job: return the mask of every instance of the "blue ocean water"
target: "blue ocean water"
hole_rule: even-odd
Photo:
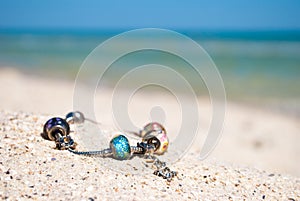
[[[228,99],[256,103],[263,103],[266,105],[273,103],[278,107],[293,111],[298,114],[300,113],[300,31],[186,31],[180,31],[194,40],[202,46],[209,54],[218,68],[224,81]],[[82,63],[89,53],[102,42],[111,37],[122,32],[114,30],[90,31],[66,30],[62,31],[44,30],[0,30],[0,68],[8,66],[39,75],[43,75],[70,79],[74,79]],[[130,59],[130,56],[122,62],[111,72],[107,72],[106,84],[113,85],[119,78],[120,74],[125,69],[129,69],[133,66],[150,62],[154,60],[163,63],[167,60],[169,65],[184,69],[184,72],[188,71],[183,62],[171,55],[148,51],[136,53],[135,57]],[[190,78],[191,82],[197,82],[193,77],[193,73],[187,74]],[[126,41],[128,44],[138,42],[135,38]],[[205,91],[205,85],[199,84],[199,91]],[[89,75],[86,75],[88,80]]]

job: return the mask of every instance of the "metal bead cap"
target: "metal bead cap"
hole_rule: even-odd
[[[66,116],[66,121],[70,124],[79,124],[84,122],[85,118],[82,112],[76,111],[74,112],[69,112]]]

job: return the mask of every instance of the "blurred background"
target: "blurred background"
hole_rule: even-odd
[[[0,68],[6,67],[14,68],[32,74],[74,80],[80,66],[88,54],[103,41],[117,34],[133,29],[148,27],[170,29],[186,35],[200,44],[211,56],[223,77],[227,93],[228,99],[234,101],[244,102],[269,108],[296,116],[300,116],[300,22],[300,1],[243,1],[233,0],[224,2],[214,1],[190,1],[186,2],[160,1],[143,2],[139,1],[120,2],[116,1],[89,1],[84,3],[78,0],[70,1],[66,0],[42,1],[2,0],[0,4]],[[160,60],[165,59],[160,54]],[[157,55],[152,55],[152,59]]]

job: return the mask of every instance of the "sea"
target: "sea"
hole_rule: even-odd
[[[272,30],[262,31],[244,30],[226,31],[212,30],[174,30],[177,32],[195,41],[207,52],[217,68],[224,84],[227,100],[239,103],[261,107],[300,118],[300,30]],[[117,35],[123,33],[128,30],[57,30],[15,29],[0,29],[0,68],[7,67],[14,68],[26,73],[49,78],[75,80],[80,68],[93,50],[104,42]],[[124,75],[138,66],[153,63],[170,66],[182,74],[193,87],[199,96],[205,96],[209,95],[204,81],[199,77],[194,76],[194,71],[179,57],[166,52],[149,50],[145,51],[134,52],[115,62],[102,78],[104,84],[113,88]],[[141,38],[130,37],[121,44],[113,46],[105,52],[108,56],[119,50],[121,46],[130,46],[141,42]],[[101,59],[91,69],[102,68]],[[95,71],[91,70],[85,76],[87,82]],[[170,75],[166,73],[162,78],[168,81]],[[131,85],[137,84],[136,79],[132,79]],[[198,57],[194,52],[186,52],[193,56]],[[180,84],[173,83],[176,87],[180,89]],[[159,39],[165,42],[166,38]],[[160,37],[150,35],[149,37]],[[168,42],[172,45],[172,41]]]

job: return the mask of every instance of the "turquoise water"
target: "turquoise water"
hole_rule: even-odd
[[[190,37],[200,44],[209,54],[217,65],[225,84],[228,99],[268,105],[274,104],[277,108],[283,108],[298,114],[300,113],[300,31],[240,32],[228,31],[224,32],[210,31],[183,31],[183,33]],[[41,31],[34,30],[0,30],[0,66],[10,66],[28,72],[37,74],[70,79],[74,79],[80,66],[88,54],[103,41],[116,34],[121,33],[120,31],[49,31],[45,30]],[[108,71],[104,80],[106,84],[113,86],[123,73],[132,67],[154,61],[158,63],[171,65],[190,76],[189,80],[198,86],[199,94],[206,94],[204,83],[197,84],[199,78],[193,76],[193,72],[189,72],[188,67],[179,59],[171,55],[152,51],[138,52],[132,57],[128,57],[122,61],[116,63],[114,68]],[[129,43],[135,43],[137,39],[130,39]],[[89,75],[86,75],[88,80]],[[101,67],[101,60],[99,64]]]

